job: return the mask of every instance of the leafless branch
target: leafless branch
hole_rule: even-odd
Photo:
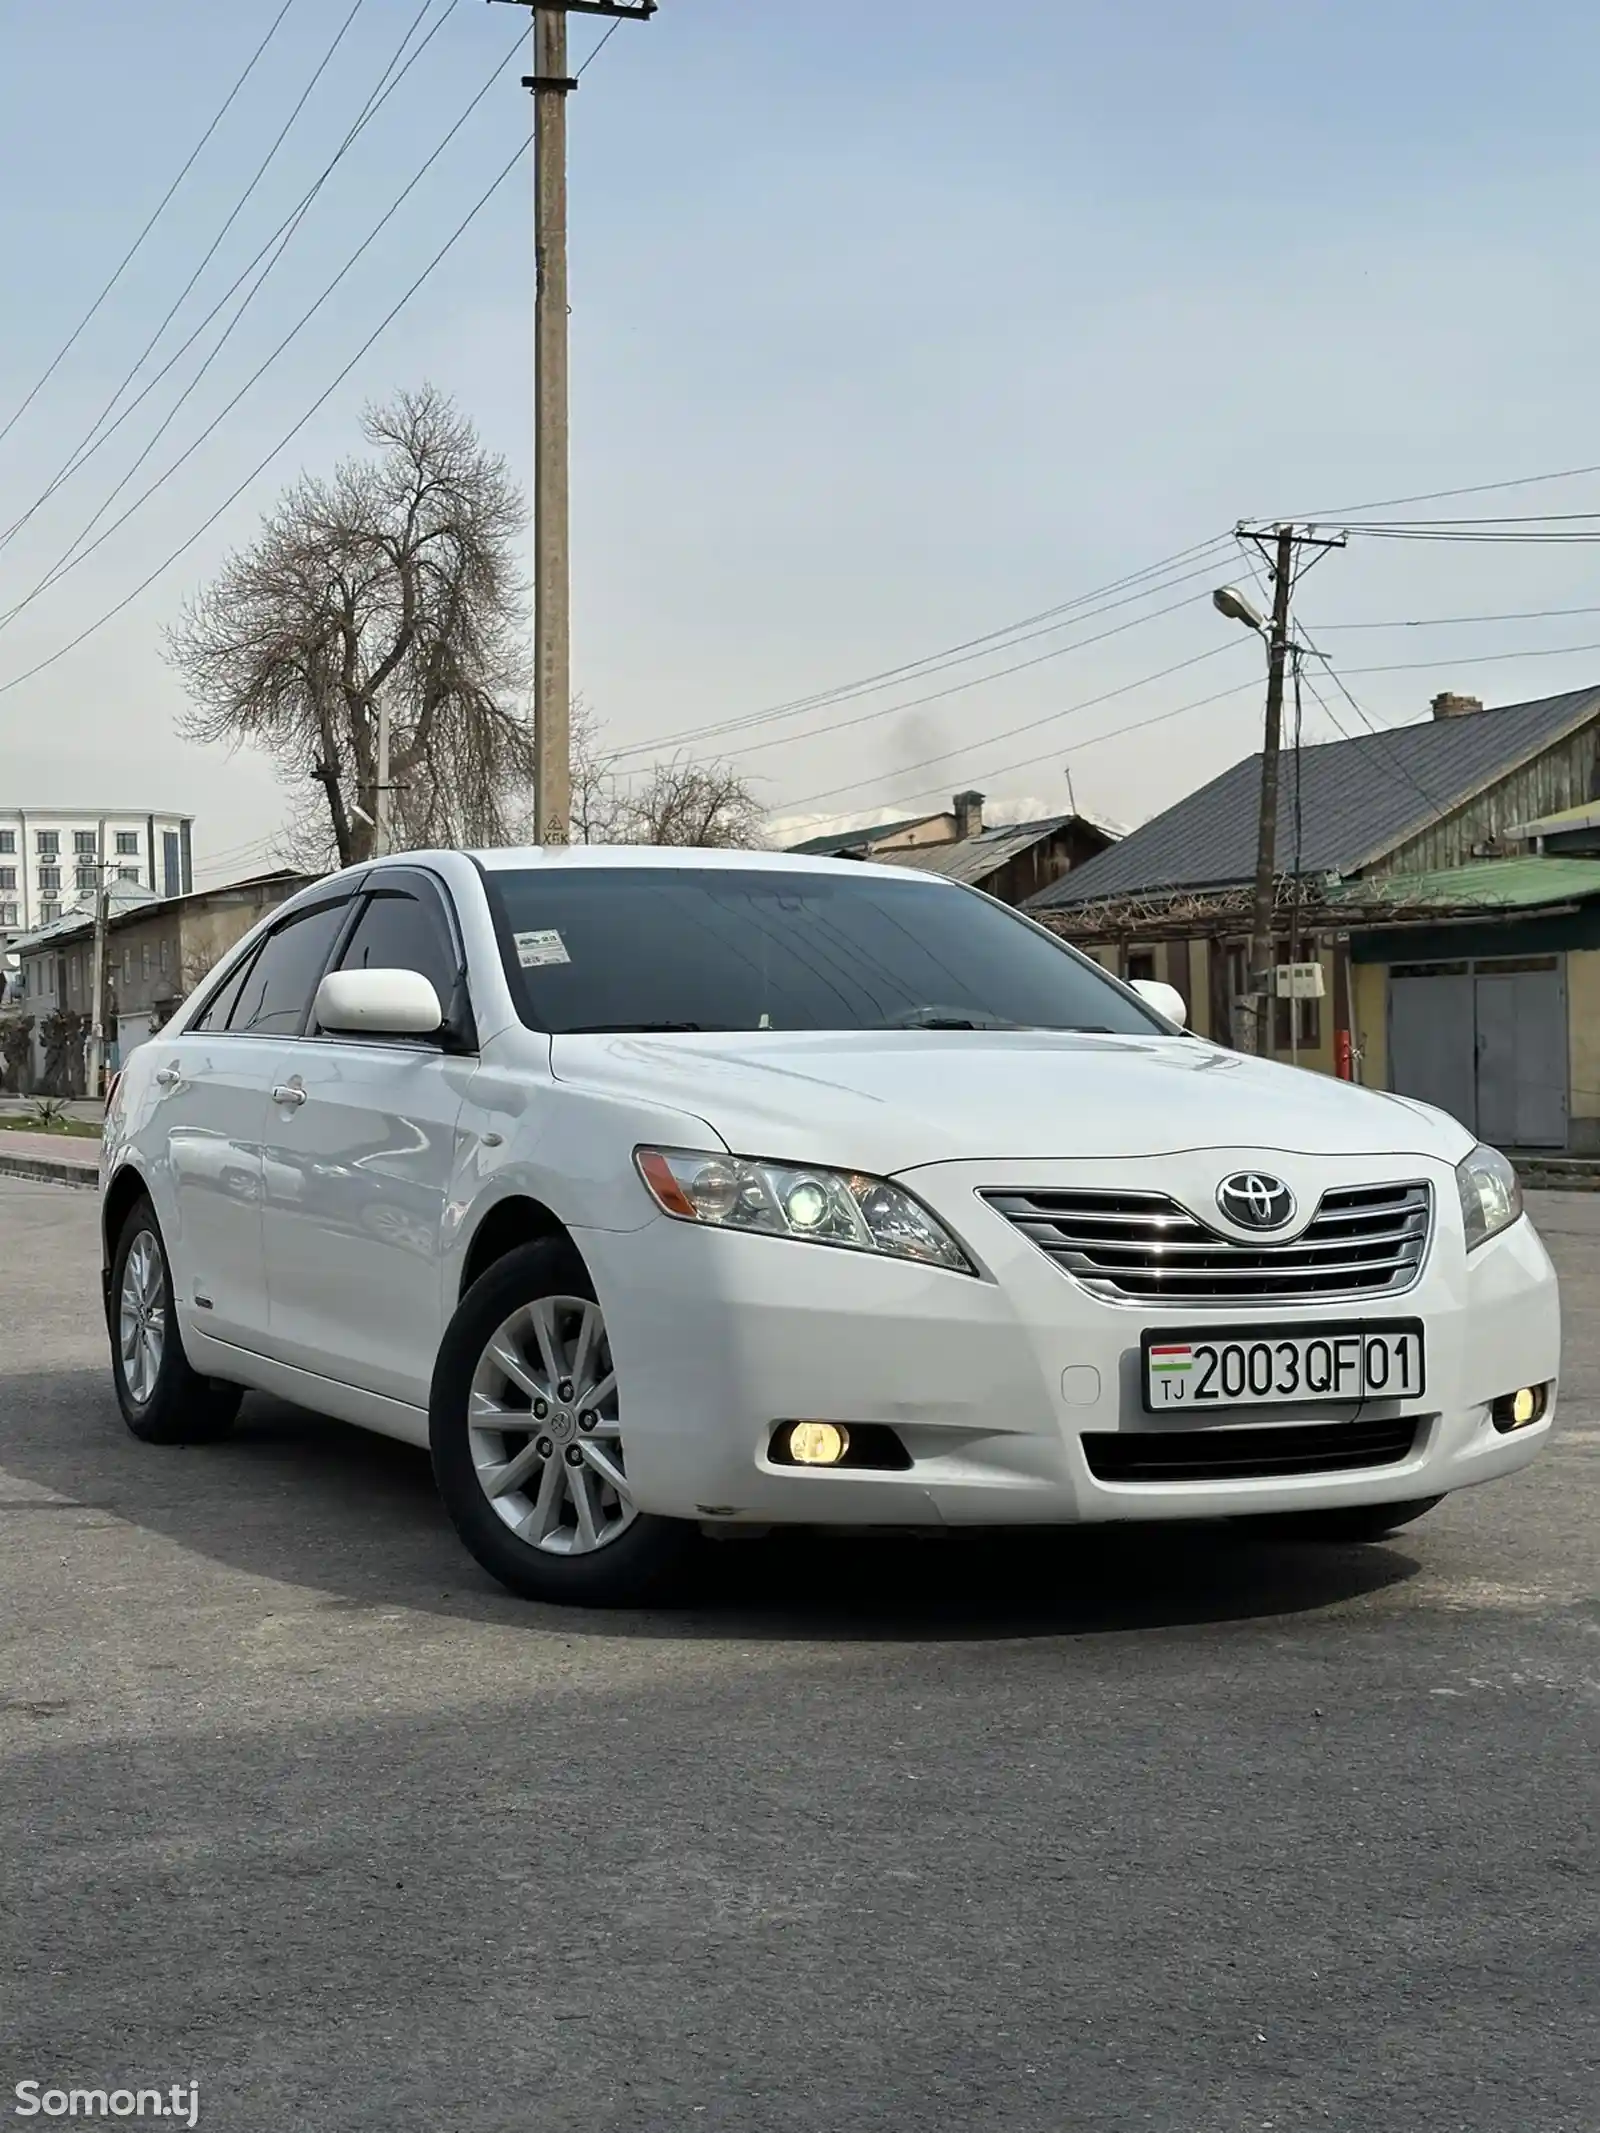
[[[525,584],[516,559],[526,507],[502,460],[483,448],[470,422],[437,390],[426,385],[366,414],[363,429],[372,455],[344,462],[328,480],[305,477],[286,493],[251,547],[231,557],[214,583],[190,603],[168,639],[168,654],[190,691],[182,729],[199,741],[256,747],[275,759],[293,798],[295,843],[309,835],[312,814],[324,819],[332,855],[345,864],[370,856],[376,812],[378,706],[389,706],[396,838],[410,846],[506,843],[525,805],[533,767],[532,735],[518,708],[526,701]]]

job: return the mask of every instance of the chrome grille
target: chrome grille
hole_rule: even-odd
[[[1240,1242],[1213,1228],[1168,1196],[1141,1192],[1073,1190],[985,1194],[990,1203],[1090,1292],[1113,1301],[1233,1306],[1253,1300],[1313,1302],[1392,1294],[1410,1287],[1420,1270],[1431,1223],[1431,1193],[1425,1182],[1339,1188],[1325,1193],[1307,1227],[1289,1243]]]

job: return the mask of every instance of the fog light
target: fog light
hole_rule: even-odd
[[[1495,1428],[1503,1433],[1530,1425],[1542,1419],[1548,1408],[1548,1384],[1535,1387],[1523,1387],[1492,1402],[1491,1415]]]
[[[843,1461],[849,1450],[849,1434],[842,1426],[824,1422],[799,1422],[792,1425],[787,1436],[787,1451],[797,1464],[813,1466],[835,1466]]]

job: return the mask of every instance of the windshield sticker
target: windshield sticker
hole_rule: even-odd
[[[520,966],[525,970],[556,965],[570,964],[571,959],[558,930],[519,931],[513,936]]]

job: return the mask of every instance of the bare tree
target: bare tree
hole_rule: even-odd
[[[726,762],[692,759],[678,753],[631,779],[603,750],[598,723],[592,711],[579,699],[572,706],[571,834],[574,842],[597,844],[647,844],[751,849],[765,845],[764,811],[748,783]]]
[[[251,547],[233,556],[168,635],[168,651],[192,698],[182,728],[196,740],[255,746],[275,758],[294,799],[294,843],[303,850],[322,841],[341,864],[370,856],[376,812],[378,706],[386,700],[390,715],[392,810],[397,840],[413,846],[504,843],[523,808],[533,769],[532,732],[518,711],[526,696],[525,585],[515,557],[527,513],[503,461],[483,448],[470,422],[437,390],[427,386],[366,413],[363,428],[374,455],[341,464],[329,481],[305,477],[287,493]]]

